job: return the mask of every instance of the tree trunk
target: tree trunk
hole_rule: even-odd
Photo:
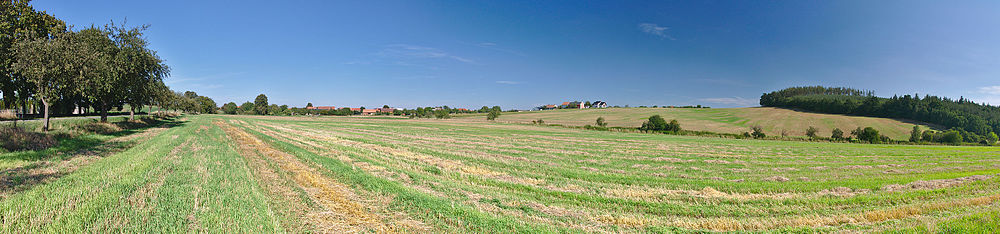
[[[106,123],[107,121],[108,123],[108,109],[105,103],[104,105],[103,103],[99,105],[100,109],[100,122]]]
[[[135,107],[130,106],[130,120],[135,120]]]
[[[49,105],[47,101],[43,98],[40,100],[42,101],[44,110],[43,111],[43,116],[44,120],[43,131],[48,131],[50,127],[49,112]]]

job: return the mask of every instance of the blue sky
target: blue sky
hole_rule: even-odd
[[[605,100],[611,105],[706,105],[716,107],[756,106],[760,94],[790,86],[812,85],[841,86],[875,90],[878,95],[928,93],[1000,104],[1000,1],[483,1],[101,1],[35,0],[32,5],[79,27],[127,19],[129,25],[150,24],[147,36],[152,46],[173,70],[166,83],[177,91],[192,90],[215,99],[218,103],[251,101],[257,94],[266,93],[272,103],[303,107],[307,101],[317,105],[406,107],[446,105],[456,107],[502,106],[506,108],[525,108],[574,100]]]

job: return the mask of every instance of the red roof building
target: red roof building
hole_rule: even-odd
[[[308,107],[305,109],[314,110],[336,110],[336,107],[332,106],[314,106],[312,107]]]

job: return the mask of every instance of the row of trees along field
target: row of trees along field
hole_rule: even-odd
[[[793,108],[813,112],[889,118],[897,118],[921,121],[942,126],[963,136],[963,141],[975,143],[984,141],[991,133],[1000,132],[1000,107],[976,103],[963,97],[957,100],[941,97],[926,95],[922,98],[918,95],[894,96],[890,98],[876,97],[872,91],[865,91],[848,88],[838,88],[815,86],[807,87],[794,87],[763,94],[760,100],[760,105],[770,107]]]
[[[169,68],[155,52],[148,47],[148,42],[143,36],[143,32],[148,26],[128,27],[112,23],[104,26],[90,26],[75,31],[63,21],[43,11],[37,11],[26,1],[0,1],[0,78],[0,109],[20,109],[22,114],[40,105],[44,120],[43,129],[48,130],[50,114],[64,115],[72,113],[76,110],[98,112],[102,122],[106,122],[109,110],[127,107],[132,114],[146,106],[153,105],[195,112],[209,112],[207,106],[211,104],[211,110],[215,109],[213,101],[192,92],[183,94],[173,92],[162,81],[169,73]]]
[[[268,104],[268,97],[264,94],[259,94],[253,102],[248,101],[238,105],[234,102],[225,103],[221,108],[222,113],[226,114],[241,115],[331,115],[338,116],[359,115],[367,108],[363,107],[352,110],[352,108],[347,107],[336,109],[308,109],[314,105],[308,102],[306,108],[290,107],[286,105]],[[491,120],[499,116],[501,110],[500,106],[489,107],[485,106],[475,111],[462,108],[452,108],[448,106],[442,106],[438,107],[420,107],[413,109],[395,109],[391,112],[381,112],[376,115],[381,115],[410,116],[412,118],[440,118],[438,119],[450,118],[450,114],[471,113],[487,113]],[[383,105],[382,109],[390,109],[389,105]]]

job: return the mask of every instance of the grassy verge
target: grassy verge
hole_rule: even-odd
[[[0,230],[22,233],[49,232],[123,232],[137,233],[168,232],[226,232],[239,233],[284,232],[285,228],[280,225],[284,218],[268,205],[269,200],[255,181],[246,163],[230,145],[224,133],[201,118],[191,118],[190,122],[182,122],[125,151],[102,158],[71,173],[45,184],[38,185],[0,200]]]

